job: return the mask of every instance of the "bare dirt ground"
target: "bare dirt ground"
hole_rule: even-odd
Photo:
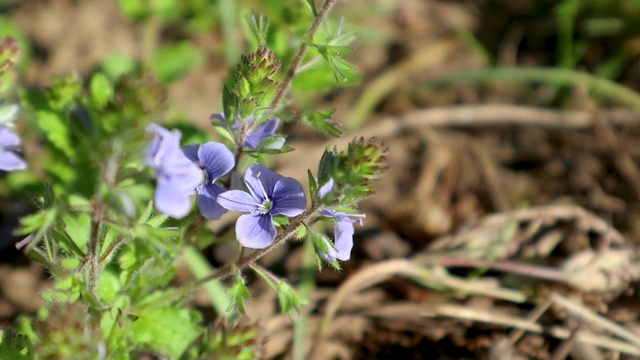
[[[379,193],[361,206],[367,217],[365,227],[358,229],[353,255],[340,274],[328,268],[320,272],[309,306],[308,343],[316,342],[312,359],[625,359],[640,358],[640,303],[637,288],[640,272],[638,245],[640,237],[640,142],[640,114],[593,98],[583,86],[559,89],[540,84],[492,83],[433,87],[428,82],[435,77],[488,66],[487,59],[459,36],[461,28],[475,34],[501,66],[554,66],[556,41],[549,1],[353,1],[341,4],[338,13],[355,14],[359,7],[375,4],[388,10],[355,19],[363,28],[363,40],[354,45],[353,59],[364,76],[361,86],[336,91],[319,99],[319,106],[337,108],[336,121],[348,121],[366,114],[364,125],[334,144],[343,145],[355,136],[376,136],[389,146],[390,169],[379,185]],[[24,0],[9,14],[31,39],[37,54],[24,79],[29,86],[45,86],[50,76],[76,72],[87,75],[99,60],[115,51],[138,56],[140,29],[120,15],[114,1]],[[40,305],[38,294],[47,284],[41,269],[5,251],[0,269],[0,316],[6,323],[20,313],[35,311]],[[219,59],[211,59],[170,87],[170,101],[197,123],[206,124],[209,114],[216,111],[224,72]],[[288,317],[278,314],[274,293],[255,285],[249,316],[260,320],[268,335],[266,358],[291,358],[293,327]],[[307,171],[299,164],[315,164],[327,142],[291,125],[287,129],[295,152],[277,158],[280,172],[304,180]],[[294,281],[301,276],[301,246],[291,246],[264,260],[278,273]],[[615,37],[606,43],[592,43],[578,69],[588,73],[626,41]],[[619,76],[617,82],[638,90],[640,62],[636,56]],[[384,34],[384,40],[376,39],[373,34]],[[212,248],[212,260],[220,255]]]

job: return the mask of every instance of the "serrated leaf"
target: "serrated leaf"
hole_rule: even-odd
[[[193,341],[202,333],[202,329],[196,325],[199,319],[194,311],[186,309],[164,308],[151,308],[138,313],[138,318],[131,326],[132,330],[131,339],[135,345],[165,354],[174,359],[178,358]]]
[[[305,113],[302,117],[301,121],[306,124],[316,129],[329,136],[338,137],[342,135],[343,131],[339,125],[331,121],[331,118],[335,111],[333,108],[328,110],[323,110]]]
[[[251,296],[249,291],[246,287],[244,280],[240,277],[236,277],[234,283],[227,292],[231,297],[231,301],[229,306],[225,311],[232,311],[235,307],[241,314],[246,314],[246,310],[244,306],[244,300],[250,300]]]
[[[67,126],[66,120],[61,114],[50,111],[36,111],[36,122],[39,128],[45,133],[45,137],[59,150],[69,158],[73,156],[74,148],[71,143],[69,129]]]

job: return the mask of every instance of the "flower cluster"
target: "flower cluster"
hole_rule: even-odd
[[[181,218],[187,215],[191,208],[191,196],[197,194],[197,206],[202,216],[209,220],[216,220],[229,210],[242,212],[236,223],[236,238],[242,246],[255,249],[266,248],[273,244],[277,236],[275,216],[295,217],[304,213],[307,207],[307,200],[301,183],[295,179],[277,174],[261,163],[254,163],[247,168],[244,175],[245,191],[240,183],[228,189],[224,186],[232,181],[220,181],[236,168],[234,155],[228,147],[218,142],[208,142],[204,144],[191,144],[181,148],[179,143],[181,136],[177,130],[171,131],[154,124],[147,129],[156,136],[147,151],[146,163],[157,171],[157,186],[154,203],[159,211],[175,218]],[[319,215],[335,222],[334,243],[323,247],[319,252],[326,261],[349,260],[353,244],[354,224],[362,221],[365,215],[345,212],[323,205],[316,209]],[[246,131],[244,147],[256,150],[264,140],[273,136],[280,121],[275,117],[258,126],[253,126],[253,119],[235,123],[229,128],[234,131]],[[331,177],[317,192],[318,199],[323,199],[334,190],[334,181]],[[215,114],[211,117],[225,122],[224,114]]]

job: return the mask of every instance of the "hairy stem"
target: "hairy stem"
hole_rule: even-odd
[[[278,87],[275,97],[271,104],[271,109],[276,109],[288,91],[291,83],[303,58],[307,51],[308,47],[319,27],[326,18],[330,11],[337,2],[337,0],[325,0],[324,4],[316,15],[311,26],[305,35],[304,39],[288,68],[285,77]]]

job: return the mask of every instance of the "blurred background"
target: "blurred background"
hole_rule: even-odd
[[[357,34],[348,58],[360,73],[326,92],[295,92],[285,112],[291,119],[284,130],[296,151],[274,158],[279,172],[304,180],[328,143],[343,146],[356,136],[376,136],[388,146],[390,169],[378,186],[380,192],[360,206],[368,218],[357,230],[352,258],[342,269],[308,273],[302,246],[281,247],[262,263],[297,285],[311,300],[297,322],[278,313],[276,295],[256,283],[248,312],[266,331],[265,359],[298,357],[316,339],[315,359],[368,359],[623,359],[640,358],[640,304],[636,289],[640,271],[636,248],[640,237],[640,112],[640,3],[636,0],[488,0],[466,1],[410,0],[351,0],[338,3],[331,17],[344,17],[347,29]],[[21,72],[22,86],[45,88],[54,76],[76,74],[85,80],[98,68],[118,75],[141,63],[149,67],[165,88],[168,120],[192,124],[213,134],[208,115],[221,111],[221,88],[229,70],[249,44],[241,34],[249,10],[267,15],[274,23],[286,23],[295,13],[282,1],[157,0],[152,2],[120,0],[0,0],[0,35],[16,35],[24,50]],[[43,304],[38,294],[50,286],[47,275],[10,245],[0,252],[0,323],[7,327],[19,314],[32,313]],[[328,139],[295,123],[296,116],[308,108],[337,108],[334,118],[348,131],[344,138]],[[0,233],[4,245],[16,240],[10,235],[20,215],[30,210],[2,189]],[[224,263],[228,248],[221,246],[204,249],[212,264]],[[192,304],[211,314],[206,295],[197,293]],[[317,336],[320,320],[328,313],[332,314],[327,330]],[[430,273],[417,281],[411,266],[419,266]],[[598,318],[578,317],[576,308]],[[603,322],[620,328],[601,331]],[[214,229],[229,225],[223,222],[209,225]]]

